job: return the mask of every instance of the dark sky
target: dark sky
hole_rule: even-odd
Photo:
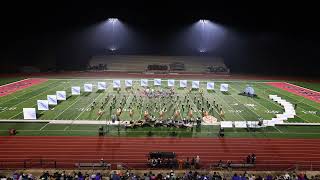
[[[82,32],[109,17],[117,17],[133,31],[137,33],[144,42],[140,49],[130,49],[125,53],[152,54],[170,54],[175,55],[176,51],[170,51],[171,43],[176,34],[200,19],[209,19],[222,25],[234,32],[232,37],[227,40],[224,46],[209,55],[223,57],[228,65],[237,72],[260,72],[267,66],[271,67],[270,73],[282,73],[293,74],[297,71],[302,75],[306,74],[319,75],[318,69],[320,65],[319,61],[320,39],[317,15],[317,4],[302,4],[306,2],[295,3],[294,1],[287,2],[267,1],[257,1],[251,2],[239,1],[154,1],[147,1],[98,1],[41,1],[37,2],[23,1],[12,1],[8,4],[1,4],[1,28],[2,50],[1,57],[6,67],[21,65],[55,64],[61,67],[62,65],[79,67],[84,65],[92,55],[101,53],[100,51],[83,42]],[[184,51],[180,51],[177,55],[184,55]],[[186,56],[191,53],[185,52]]]

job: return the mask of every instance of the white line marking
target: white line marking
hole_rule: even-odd
[[[20,97],[25,96],[25,95],[32,92],[34,90],[31,90],[29,88],[27,92],[22,94],[23,95],[18,96],[14,96],[14,98],[12,98],[6,101],[0,103],[1,104],[3,104],[10,101],[14,99],[16,99]],[[39,88],[39,89],[43,89],[48,87],[48,86],[53,84],[57,82],[53,82],[49,84],[44,87]],[[29,99],[34,97],[38,95],[40,94],[38,94],[36,95],[29,98]],[[22,90],[26,90],[28,89],[26,88],[24,89],[20,89]],[[11,94],[14,95],[14,93]],[[29,91],[30,90],[30,92]]]
[[[31,99],[33,99],[33,98],[38,96],[48,91],[51,91],[52,89],[49,89],[37,95],[27,99],[24,101],[22,101],[22,102],[15,105],[15,106],[21,104],[21,103]],[[22,113],[22,111],[20,112],[19,113],[15,115],[10,117],[9,119],[13,119],[12,118],[17,116]],[[53,89],[56,89],[58,89],[56,88],[60,86],[64,84],[61,84],[57,86]],[[31,107],[33,107],[37,106],[37,104],[36,104]],[[65,86],[64,91],[66,88]],[[0,113],[2,113],[1,111]]]
[[[93,104],[94,101],[95,103],[96,99],[97,99],[102,95],[100,94],[104,94],[105,93],[101,93],[95,98],[94,99],[84,110],[85,111],[83,111],[74,119],[77,120],[86,110],[87,109]]]
[[[63,131],[65,131],[71,126],[66,126]]]
[[[284,133],[282,131],[275,126],[272,126],[281,133]]]
[[[81,96],[79,96],[75,99],[77,99],[75,102],[70,105],[60,113],[55,117],[52,119],[56,119],[57,118],[67,110],[81,99],[82,98],[78,98]]]
[[[24,79],[21,80],[17,81],[16,81],[6,84],[0,85],[0,87],[6,86],[12,84],[16,83],[30,79],[28,78]]]
[[[51,123],[48,123],[46,124],[42,127],[41,127],[39,131],[42,131],[46,126],[50,124]]]

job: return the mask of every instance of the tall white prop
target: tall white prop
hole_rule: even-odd
[[[132,87],[133,85],[133,81],[131,80],[125,80],[125,86],[128,87]]]
[[[220,123],[222,124],[220,124],[222,128],[232,128],[233,126],[233,122],[231,121],[221,121]]]
[[[51,105],[57,105],[57,96],[55,95],[47,95],[48,104]]]
[[[66,100],[66,91],[56,91],[56,94],[57,100]]]
[[[84,84],[84,92],[92,92],[93,87],[92,84]]]
[[[198,89],[200,85],[200,82],[198,81],[192,81],[192,88],[194,89]]]
[[[175,80],[173,79],[169,79],[168,82],[168,87],[174,87],[175,85]]]
[[[105,82],[98,82],[98,90],[106,90],[107,88],[107,83]]]
[[[225,92],[229,91],[228,90],[229,85],[227,84],[221,84],[220,87],[220,91]]]
[[[23,113],[24,119],[29,120],[35,120],[36,118],[36,109],[34,108],[23,108]]]
[[[154,79],[154,85],[157,86],[161,86],[161,79]]]
[[[37,100],[37,109],[40,110],[49,110],[49,104],[48,100]]]
[[[141,86],[143,87],[147,87],[148,85],[148,79],[141,79]]]
[[[113,88],[121,88],[121,84],[120,80],[113,80]]]
[[[214,90],[214,82],[207,82],[207,90]]]
[[[180,87],[184,88],[187,87],[187,80],[180,80]]]
[[[78,86],[74,86],[72,87],[71,88],[71,94],[74,95],[80,95],[80,87]]]

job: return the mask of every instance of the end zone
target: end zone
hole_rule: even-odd
[[[0,97],[6,96],[15,92],[32,86],[35,85],[48,81],[48,79],[40,78],[30,78],[26,79],[15,82],[0,86]]]

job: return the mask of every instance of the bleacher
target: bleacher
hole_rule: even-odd
[[[108,68],[108,71],[131,72],[180,72],[209,73],[228,73],[229,71],[224,62],[222,58],[214,57],[187,56],[153,56],[123,55],[105,55],[103,56],[96,56],[92,57],[88,65],[88,66],[92,67],[101,64],[106,64]],[[208,71],[208,67],[222,67],[218,69],[226,70],[224,71]],[[156,69],[153,67],[168,67],[161,69]]]

